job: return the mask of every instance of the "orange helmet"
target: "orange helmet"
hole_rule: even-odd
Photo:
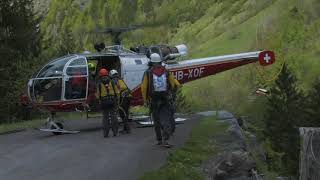
[[[102,68],[101,70],[100,68],[99,75],[100,76],[102,77],[103,76],[108,76],[108,70],[104,68]]]

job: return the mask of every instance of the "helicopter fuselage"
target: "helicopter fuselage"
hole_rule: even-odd
[[[116,69],[129,88],[132,92],[131,106],[143,105],[143,101],[141,93],[140,86],[144,72],[148,69],[149,59],[146,54],[141,54],[130,51],[120,51],[116,48],[114,52],[108,52],[77,54],[71,55],[56,59],[50,62],[37,72],[33,76],[29,81],[28,86],[28,93],[30,101],[34,107],[52,112],[63,112],[83,110],[86,109],[95,110],[99,110],[94,93],[96,84],[98,80],[97,73],[101,68]],[[259,51],[253,52],[196,59],[180,61],[163,61],[166,67],[181,84],[182,84],[244,65],[259,61],[261,65],[269,65],[275,62],[275,57],[273,51]],[[93,62],[96,66],[95,72],[89,72],[87,64]]]

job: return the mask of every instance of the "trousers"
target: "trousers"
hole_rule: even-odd
[[[103,122],[102,120],[103,128],[103,136],[108,138],[110,129],[112,129],[113,134],[115,137],[118,133],[118,124],[117,113],[117,109],[115,107],[111,107],[103,110]]]
[[[162,99],[158,100],[151,100],[151,104],[150,109],[152,119],[154,123],[154,127],[157,141],[166,140],[164,141],[169,140],[170,136],[173,134],[175,127],[174,128],[175,124],[173,123],[172,122],[172,110],[171,110],[169,102],[163,99],[161,100]]]

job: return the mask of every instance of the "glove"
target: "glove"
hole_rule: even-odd
[[[126,91],[121,92],[121,97],[129,97],[130,96],[130,92],[125,90]]]

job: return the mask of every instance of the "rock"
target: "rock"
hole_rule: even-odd
[[[233,114],[230,113],[230,112],[223,110],[222,111],[218,111],[218,118],[219,120],[232,119],[234,118]]]
[[[234,119],[233,113],[232,115],[230,112],[223,110],[219,111],[211,111],[199,112],[196,114],[204,116],[210,116],[217,115],[218,120],[223,120]]]
[[[230,113],[226,111],[218,111],[218,117],[219,121],[224,122],[228,122],[229,126],[226,134],[221,137],[215,137],[215,141],[217,141],[223,152],[213,157],[202,164],[203,172],[208,180],[247,180],[252,178],[251,170],[256,168],[255,161],[250,157],[249,152],[245,151],[249,148],[246,147],[245,137],[237,119]],[[247,133],[250,142],[248,146],[258,147],[256,137],[248,132]]]
[[[231,152],[228,152],[220,154],[216,157],[208,161],[204,164],[205,174],[207,175],[207,179],[220,180],[238,180],[247,179],[251,176],[250,171],[252,169],[256,167],[254,160],[250,158],[248,153],[244,151],[235,151]]]
[[[199,112],[197,113],[198,115],[207,116],[212,116],[216,115],[216,111],[207,111],[203,112]]]
[[[226,179],[224,178],[227,176],[227,172],[223,171],[224,170],[217,169],[216,172],[215,179],[220,180]]]

